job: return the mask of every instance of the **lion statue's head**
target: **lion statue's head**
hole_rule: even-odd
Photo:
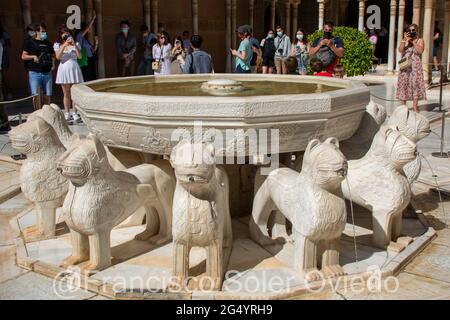
[[[71,148],[64,153],[59,159],[57,164],[57,168],[60,173],[71,181],[75,186],[79,187],[84,185],[88,179],[98,174],[103,170],[109,168],[107,154],[104,147],[98,138],[91,134],[90,133],[86,139],[78,139],[78,141],[73,143]]]
[[[426,137],[430,134],[430,124],[428,119],[422,115],[418,113],[410,111],[407,106],[398,106],[395,110],[391,116],[388,121],[388,125],[396,128],[407,138],[414,142],[416,142]]]
[[[385,107],[372,101],[370,101],[370,102],[366,107],[366,111],[373,119],[378,126],[381,126],[385,121],[387,116],[386,109]]]
[[[52,127],[39,117],[35,117],[32,121],[28,121],[12,129],[9,134],[12,147],[19,152],[29,155],[47,150],[51,147],[62,147],[62,146],[55,132]]]
[[[380,129],[381,137],[384,141],[384,154],[395,168],[400,169],[408,163],[412,161],[416,158],[416,144],[406,137],[402,133],[398,131],[393,128],[386,126],[382,126]]]
[[[215,159],[215,150],[213,144],[197,142],[192,143],[187,140],[181,140],[172,150],[170,159],[172,167],[175,169],[175,175],[179,184],[199,198],[203,198],[203,190],[208,188],[208,185],[215,173],[216,162]]]
[[[348,164],[346,159],[339,149],[339,141],[335,138],[328,138],[325,142],[321,143],[317,138],[310,141],[305,151],[303,162],[302,173],[304,172],[311,175],[314,182],[323,188],[329,190],[337,188],[345,178],[347,174]]]

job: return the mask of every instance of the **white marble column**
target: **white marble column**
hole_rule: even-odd
[[[194,34],[198,34],[198,0],[191,0],[192,8],[192,33]]]
[[[252,28],[254,31],[254,10],[255,0],[249,0],[249,24]]]
[[[450,0],[446,0],[445,5],[445,16],[444,25],[443,38],[442,61],[445,65],[444,70],[444,72],[447,76],[447,74],[450,70],[450,63],[449,59],[450,55]]]
[[[300,1],[294,1],[293,5],[292,14],[292,26],[293,30],[292,31],[294,35],[295,35],[298,28],[299,28],[298,19],[298,10],[300,3]]]
[[[272,0],[271,3],[271,28],[275,30],[274,31],[276,31],[275,29],[276,11],[276,4],[277,0]]]
[[[103,29],[102,4],[103,6],[102,0],[95,0],[94,4],[97,17],[96,20],[96,33],[99,38],[99,44],[97,53],[98,59],[97,65],[98,67],[98,77],[101,78],[105,78],[106,76],[105,62],[104,43]]]
[[[319,14],[318,29],[321,30],[323,29],[325,16],[325,0],[317,0],[319,5]]]
[[[24,24],[24,28],[25,27],[32,23],[31,16],[31,5],[30,0],[22,0],[21,3],[22,12]]]
[[[433,9],[436,5],[435,1],[431,0],[425,0],[424,16],[423,37],[425,47],[424,51],[422,55],[422,62],[424,74],[424,79],[425,83],[429,83],[431,80],[431,74],[432,66],[431,68],[432,58],[433,40],[434,26],[433,22],[434,20],[433,15],[434,11]]]
[[[397,0],[391,0],[390,20],[389,37],[389,44],[388,65],[388,74],[393,74],[395,65],[395,57],[396,53],[395,40],[396,18],[397,8]]]
[[[416,24],[420,26],[421,16],[421,10],[422,0],[414,0],[413,5],[413,19],[412,23]],[[423,27],[422,25],[421,27]]]
[[[365,25],[364,21],[365,17],[365,1],[367,0],[359,0],[359,12],[358,29],[359,31],[363,31],[364,25]]]
[[[286,33],[290,38],[291,34],[291,4],[288,0],[285,4],[285,11],[286,19],[285,30]],[[295,32],[294,30],[293,32]]]
[[[226,53],[227,53],[226,58],[226,72],[229,73],[231,72],[232,68],[231,64],[232,62],[230,48],[231,50],[232,33],[231,26],[231,0],[225,0],[225,4],[226,24],[225,47]]]
[[[154,33],[156,33],[159,31],[158,28],[158,0],[152,0],[151,3],[152,25],[153,24],[152,28]]]
[[[151,1],[149,0],[143,0],[144,18],[145,23],[149,28],[150,29],[152,28],[151,23]]]
[[[404,20],[406,1],[404,0],[399,0],[398,20],[397,35],[397,46],[396,48],[398,49],[403,39],[404,27]],[[396,71],[399,71],[399,67],[398,62],[401,58],[401,55],[397,53],[396,58]]]

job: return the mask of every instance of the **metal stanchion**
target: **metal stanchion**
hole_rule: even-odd
[[[441,134],[441,141],[440,150],[441,151],[432,153],[432,156],[438,158],[450,158],[450,151],[444,152],[444,144],[445,126],[446,112],[443,108],[443,85],[444,69],[441,65],[440,71],[441,69],[440,86],[439,108],[439,113],[440,111],[442,115]]]

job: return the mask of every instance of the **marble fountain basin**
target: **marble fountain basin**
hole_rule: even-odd
[[[185,129],[192,133],[195,124],[201,124],[203,132],[212,128],[219,130],[223,136],[224,150],[243,149],[235,151],[249,156],[255,153],[249,146],[248,137],[254,137],[248,132],[257,132],[256,138],[266,137],[268,146],[266,154],[270,153],[272,129],[278,129],[279,139],[279,153],[304,151],[310,139],[319,138],[335,137],[342,141],[351,138],[358,128],[370,98],[369,88],[361,82],[348,80],[307,76],[265,75],[210,74],[202,75],[153,76],[106,79],[75,85],[72,90],[72,96],[84,121],[91,132],[97,134],[105,145],[123,149],[168,156],[178,140],[174,140],[172,135],[175,129]],[[220,80],[225,80],[224,92],[220,90]],[[235,84],[243,86],[236,90]],[[259,129],[269,129],[262,133]],[[265,154],[263,149],[258,155]],[[205,85],[210,80],[210,86]]]

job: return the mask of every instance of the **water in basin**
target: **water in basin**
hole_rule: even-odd
[[[202,85],[205,81],[168,82],[150,81],[137,81],[132,83],[128,82],[116,83],[118,84],[110,83],[108,87],[98,88],[94,88],[94,90],[104,92],[134,94],[156,96],[211,96],[222,95],[212,91],[209,92],[201,89]],[[241,97],[267,95],[286,95],[299,94],[322,93],[342,89],[342,87],[331,86],[323,84],[296,82],[273,81],[267,80],[265,81],[240,81],[244,89],[233,92],[229,94],[236,97]]]

